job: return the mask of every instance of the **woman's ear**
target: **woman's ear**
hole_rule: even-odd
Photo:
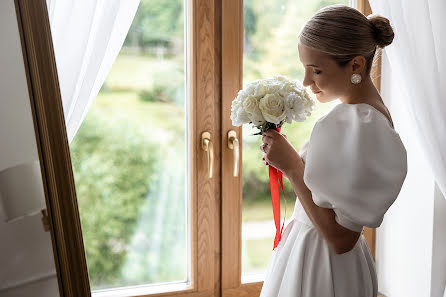
[[[353,73],[362,73],[364,70],[366,66],[366,59],[362,56],[355,56],[350,62],[350,66]]]

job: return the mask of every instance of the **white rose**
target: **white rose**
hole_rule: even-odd
[[[302,83],[298,80],[293,80],[292,82],[297,90],[300,92],[303,92],[305,88]]]
[[[272,79],[279,81],[288,81],[288,78],[284,75],[276,75],[272,77],[274,78]]]
[[[279,124],[286,116],[283,99],[279,94],[268,94],[260,99],[259,107],[265,120],[275,124]]]
[[[249,115],[247,116],[251,119],[249,120],[256,125],[260,125],[264,123],[266,119],[264,119],[261,111],[259,108],[259,102],[256,98],[252,96],[249,96],[243,100],[243,107],[244,111]]]
[[[253,82],[247,85],[246,90],[247,95],[254,96],[257,86],[258,88],[259,82],[255,81],[257,82]]]
[[[265,84],[264,83],[265,92],[269,94],[273,93],[278,92],[281,87],[281,83],[276,81],[272,81]]]
[[[290,81],[285,75],[277,75],[270,78],[256,80],[246,85],[244,89],[239,91],[231,106],[231,118],[234,126],[240,126],[251,121],[255,125],[261,125],[266,121],[277,124],[285,120],[289,123],[293,121],[304,121],[311,113],[315,106],[314,101],[309,94],[307,88],[305,88],[299,80]]]
[[[266,91],[265,87],[261,84],[260,83],[256,85],[255,88],[253,95],[255,98],[259,99],[265,96],[266,95]]]
[[[297,121],[301,121],[306,118],[301,119],[304,112],[304,106],[303,101],[299,95],[294,92],[290,92],[284,99],[284,102],[287,120],[288,124],[292,122],[292,120]]]
[[[235,126],[240,126],[244,124],[244,123],[248,123],[250,120],[247,113],[244,111],[242,102],[243,101],[238,98],[232,102],[231,107],[231,115],[232,125]]]

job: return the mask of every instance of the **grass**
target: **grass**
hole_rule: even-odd
[[[249,203],[243,202],[242,209],[242,221],[245,222],[273,220],[272,203],[268,196],[268,200],[259,202],[251,202]],[[288,220],[290,218],[294,210],[295,199],[287,199],[287,211],[286,216]],[[284,201],[281,195],[281,221],[283,220],[284,212]]]
[[[105,113],[118,117],[125,116],[128,120],[139,123],[139,125],[150,126],[160,125],[164,129],[178,129],[178,127],[184,126],[184,121],[185,113],[184,108],[177,105],[159,102],[145,102],[140,99],[138,93],[132,92],[114,92],[112,93],[99,93],[96,99],[94,108],[99,109]]]
[[[243,242],[245,251],[242,258],[242,269],[243,273],[260,273],[264,272],[269,263],[271,255],[274,238],[269,238],[254,240],[246,240]]]
[[[152,88],[154,84],[162,82],[172,83],[176,83],[184,78],[183,71],[183,61],[180,59],[160,60],[149,56],[140,56],[120,54],[117,58],[106,80],[106,86],[114,91],[119,90],[129,90],[138,91],[150,89]]]

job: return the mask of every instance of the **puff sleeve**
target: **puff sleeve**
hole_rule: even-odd
[[[364,226],[375,228],[381,225],[385,213],[397,198],[407,173],[407,153],[398,133],[391,127],[387,118],[372,106],[367,104],[338,104],[329,113],[317,121],[312,131],[306,152],[306,158],[304,174],[304,182],[311,192],[313,200],[318,206],[333,209],[337,223],[353,231],[360,232]]]

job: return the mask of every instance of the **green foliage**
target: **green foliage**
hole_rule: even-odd
[[[106,121],[96,114],[90,113],[89,117],[83,124],[71,148],[72,157],[84,237],[91,280],[93,287],[100,287],[102,283],[111,284],[119,281],[119,271],[125,259],[126,248],[135,228],[136,221],[139,216],[139,208],[143,204],[148,188],[147,184],[152,179],[156,161],[153,155],[145,153],[149,150],[158,151],[157,146],[137,137],[130,137],[129,130],[127,126],[112,126],[113,133],[108,129]]]
[[[158,86],[154,86],[151,90],[144,90],[139,93],[139,95],[142,101],[151,102],[171,102],[173,101],[169,95],[169,89],[164,86],[156,85]]]
[[[245,36],[249,38],[249,36],[251,36],[255,34],[257,27],[257,16],[254,11],[252,4],[252,0],[245,0],[244,3],[243,19],[244,25],[244,32]]]
[[[178,71],[177,73],[173,72],[168,75],[164,72],[157,73],[159,74],[153,77],[153,81],[150,89],[145,89],[139,93],[141,101],[151,102],[155,102],[174,103],[180,106],[184,106],[184,80],[182,75]]]
[[[174,151],[169,151],[159,145],[157,138],[149,138],[139,132],[132,123],[127,123],[121,119],[114,121],[107,121],[108,117],[113,116],[112,110],[96,109],[92,108],[71,146],[71,151],[85,245],[91,284],[94,289],[141,284],[182,279],[185,272],[185,214],[184,191],[185,187],[184,172],[177,169],[177,163],[184,163],[184,155],[177,150],[184,149],[184,142],[177,140],[169,146]],[[148,246],[140,251],[141,239],[145,242],[152,242],[154,246]],[[171,258],[172,253],[178,255],[175,261]],[[168,186],[171,181],[175,182],[175,187]],[[137,275],[131,274],[138,271]]]
[[[139,6],[124,44],[128,46],[136,44],[141,48],[159,46],[166,48],[174,46],[174,43],[182,42],[184,29],[184,1],[180,0],[142,0]]]
[[[333,0],[307,1],[300,4],[293,0],[274,0],[270,1],[256,0],[244,1],[244,9],[248,21],[244,23],[245,35],[244,58],[244,83],[261,78],[269,77],[275,74],[283,74],[295,78],[302,79],[304,72],[303,68],[299,61],[297,46],[297,38],[300,31],[305,23],[316,11],[325,6],[340,3],[348,5],[350,1],[346,0],[339,1]]]

